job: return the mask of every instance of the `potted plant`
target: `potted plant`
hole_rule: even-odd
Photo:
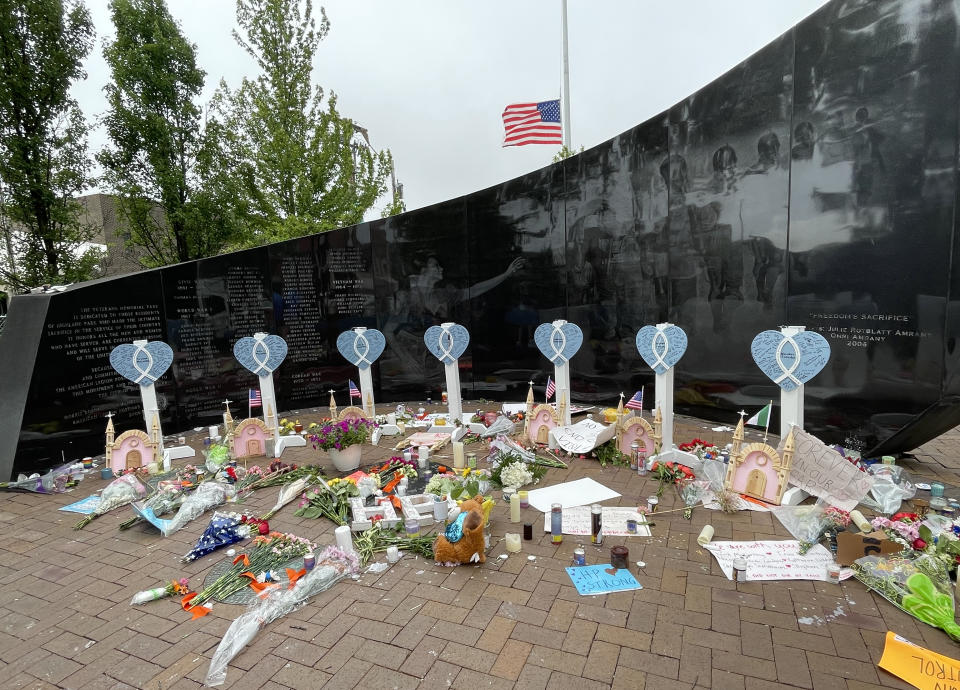
[[[363,419],[346,419],[339,422],[330,421],[320,425],[311,423],[309,438],[314,448],[327,451],[337,470],[341,472],[346,472],[354,470],[359,467],[361,454],[360,444],[365,443],[369,438],[371,431],[375,424]]]

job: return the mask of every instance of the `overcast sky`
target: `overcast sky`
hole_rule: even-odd
[[[485,188],[549,164],[558,147],[542,145],[502,148],[502,110],[508,103],[558,98],[561,90],[560,0],[468,2],[464,0],[332,0],[323,3],[332,27],[315,58],[314,82],[337,93],[340,112],[368,129],[373,147],[391,149],[409,210]],[[666,109],[749,56],[826,3],[821,0],[570,0],[568,17],[573,147],[592,147]],[[223,77],[231,87],[255,73],[255,65],[230,36],[235,24],[234,0],[166,0],[186,36],[197,46],[199,65],[207,72],[204,105]],[[98,33],[97,46],[86,63],[88,78],[73,90],[88,118],[99,117],[107,107],[102,90],[110,75],[102,56],[102,41],[113,33],[107,0],[87,0]],[[106,140],[101,128],[90,140],[95,152]]]

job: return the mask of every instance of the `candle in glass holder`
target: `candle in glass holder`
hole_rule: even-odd
[[[463,469],[465,466],[464,443],[460,441],[454,441],[452,445],[453,446],[454,464],[454,469]]]
[[[386,558],[389,563],[395,563],[400,559],[399,551],[397,546],[388,546],[386,553]]]
[[[520,501],[520,505],[521,509],[525,509],[529,507],[529,495],[528,491],[519,491],[518,494]]]
[[[420,445],[418,451],[421,463],[426,462],[429,458],[430,451],[429,447],[425,445]]]
[[[505,535],[507,552],[516,553],[521,551],[521,537],[519,533],[506,533]]]

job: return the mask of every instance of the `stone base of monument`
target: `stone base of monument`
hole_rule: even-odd
[[[306,446],[306,440],[304,436],[292,434],[290,435],[282,436],[275,442],[273,456],[278,459],[282,454],[285,448],[290,447],[301,447]]]
[[[171,468],[172,461],[187,458],[194,457],[196,453],[194,449],[187,445],[183,446],[174,446],[169,448],[165,448],[163,452],[163,467],[164,471],[169,471]]]

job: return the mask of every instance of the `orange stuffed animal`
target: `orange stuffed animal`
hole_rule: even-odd
[[[477,496],[460,503],[460,514],[449,524],[444,532],[438,535],[434,545],[434,560],[441,565],[457,565],[465,563],[483,563],[485,560],[483,496]]]

